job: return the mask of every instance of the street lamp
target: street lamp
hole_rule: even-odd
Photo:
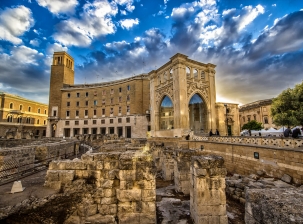
[[[226,121],[226,136],[228,136],[228,124],[227,111],[227,104],[224,104],[225,109]]]

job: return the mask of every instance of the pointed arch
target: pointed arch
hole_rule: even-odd
[[[160,100],[159,111],[159,115],[160,113],[159,120],[159,124],[160,130],[162,130],[173,129],[174,123],[174,107],[173,103],[171,99],[168,95],[164,95],[162,98],[161,102]]]
[[[207,104],[203,99],[203,97],[198,93],[194,93],[189,99],[188,105],[189,109],[189,125],[190,129],[194,131],[196,133],[204,132],[208,132],[207,121],[208,121]]]

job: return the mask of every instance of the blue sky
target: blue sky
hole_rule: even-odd
[[[170,57],[179,52],[204,63],[212,63],[217,65],[216,72],[217,101],[235,102],[242,104],[277,96],[281,91],[303,81],[303,1],[295,0],[216,0],[187,1],[179,0],[64,0],[0,0],[0,90],[42,102],[48,103],[50,67],[53,51],[67,51],[75,60],[75,83],[91,83],[115,80],[148,72],[168,62]]]

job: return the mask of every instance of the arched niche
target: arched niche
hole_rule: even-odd
[[[207,127],[207,108],[206,103],[205,103],[200,95],[196,93],[196,94],[193,95],[189,101],[189,106],[188,104],[189,110],[189,123],[190,129],[194,131],[195,133],[208,132]]]
[[[161,102],[159,110],[160,111],[159,115],[160,114],[159,124],[160,130],[164,130],[173,129],[174,123],[174,109],[173,104],[171,100],[168,96],[164,96]]]

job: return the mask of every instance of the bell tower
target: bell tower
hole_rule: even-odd
[[[66,85],[74,85],[74,60],[70,55],[65,52],[54,52],[53,57],[53,61],[51,67],[50,83],[49,98],[49,112],[48,117],[49,120],[47,130],[47,137],[56,137],[56,122],[60,119],[61,113],[60,115],[61,107],[62,96],[61,89]]]

